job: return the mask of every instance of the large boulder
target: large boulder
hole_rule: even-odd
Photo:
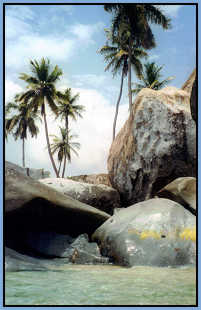
[[[39,180],[40,182],[57,190],[62,193],[71,197],[77,200],[92,206],[99,209],[112,215],[114,208],[120,208],[120,196],[116,190],[108,186],[101,184],[98,185],[78,182],[72,180],[59,178],[48,178]]]
[[[110,217],[108,214],[93,207],[78,201],[55,190],[17,171],[12,163],[6,162],[5,167],[5,239],[8,246],[15,249],[25,246],[25,240],[24,239],[28,231],[34,232],[47,231],[60,233],[61,234],[67,234],[73,237],[76,237],[82,233],[86,233],[90,235],[106,220]]]
[[[129,207],[121,210],[114,215],[94,232],[92,239],[99,243],[101,249],[101,253],[109,257],[117,264],[127,266],[141,265],[158,266],[173,266],[196,263],[196,217],[187,210],[177,203],[167,199],[159,198],[156,198],[141,202]]]
[[[183,178],[178,178],[166,186],[157,193],[157,196],[163,198],[167,198],[175,201],[182,205],[194,214],[196,214],[196,201],[197,203],[196,196],[196,178],[192,177],[181,177]]]
[[[141,90],[134,103],[132,112],[130,116],[112,144],[108,159],[108,169],[111,182],[113,187],[117,189],[121,196],[122,202],[127,206],[140,201],[151,198],[163,187],[178,177],[189,176],[196,176],[196,126],[190,114],[190,106],[189,95],[186,91],[180,90],[174,87],[168,87],[158,91],[147,89]]]
[[[197,84],[196,69],[194,69],[192,73],[189,77],[187,81],[183,84],[182,89],[189,93],[190,97],[190,103],[191,113],[192,117],[195,122],[197,121],[197,88]]]

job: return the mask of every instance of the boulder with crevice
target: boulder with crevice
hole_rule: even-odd
[[[97,185],[101,184],[106,185],[112,187],[112,186],[109,179],[109,175],[105,173],[99,173],[101,174],[96,174],[82,175],[69,177],[68,179],[79,182],[84,183],[88,183]]]
[[[62,178],[48,178],[39,180],[42,183],[60,192],[81,202],[85,203],[105,212],[106,212],[112,216],[114,208],[120,208],[120,196],[116,190],[108,186],[101,184],[97,185],[93,184],[78,182]]]
[[[134,103],[132,113],[112,143],[108,159],[108,170],[112,186],[120,193],[121,199],[124,206],[128,206],[134,203],[152,198],[163,187],[178,177],[196,177],[196,126],[191,116],[190,109],[190,96],[186,91],[178,89],[174,87],[167,87],[158,91],[150,89],[144,89],[140,91]]]

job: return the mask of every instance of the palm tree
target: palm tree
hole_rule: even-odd
[[[79,93],[78,93],[74,95],[73,96],[71,88],[67,88],[64,92],[57,92],[58,102],[58,112],[56,117],[61,117],[61,119],[65,121],[65,128],[67,133],[69,133],[69,117],[76,121],[77,117],[82,117],[81,113],[85,110],[83,105],[76,104],[79,98]],[[67,154],[64,154],[64,163],[62,177],[64,177],[65,169],[66,168]],[[67,134],[67,138],[68,140],[68,136]]]
[[[23,102],[19,105],[19,95],[16,95],[15,99],[15,103],[9,102],[6,106],[6,110],[5,108],[7,118],[5,120],[5,127],[6,139],[8,134],[12,133],[16,141],[18,138],[22,139],[22,164],[24,168],[25,166],[25,139],[27,139],[27,132],[28,130],[31,135],[31,137],[36,137],[39,131],[39,130],[35,123],[35,120],[40,119],[37,113],[30,110],[30,105]],[[12,111],[16,111],[17,113],[10,117],[8,117],[9,115]]]
[[[48,128],[46,114],[46,105],[48,105],[52,111],[56,114],[58,110],[54,100],[57,98],[55,84],[59,79],[62,74],[62,70],[56,65],[51,72],[51,68],[49,59],[42,58],[39,63],[37,60],[30,61],[31,67],[32,75],[30,75],[23,73],[20,75],[20,79],[24,80],[28,85],[28,90],[20,97],[20,101],[24,101],[25,103],[29,101],[31,109],[35,112],[40,109],[42,115],[44,120],[46,138],[48,151],[53,168],[55,172],[56,176],[58,176],[58,172],[51,152],[48,132]]]
[[[151,29],[149,23],[154,24],[152,23],[162,26],[164,30],[170,28],[170,19],[165,16],[162,12],[156,5],[144,4],[107,4],[103,6],[107,12],[114,13],[114,16],[112,22],[112,34],[115,35],[120,36],[123,41],[128,42],[128,82],[129,104],[129,108],[131,113],[132,105],[131,78],[131,64],[132,48],[133,46],[137,48],[142,47],[146,49],[150,49],[156,46],[155,39]]]
[[[128,45],[124,44],[124,46],[122,45],[120,40],[117,36],[115,37],[111,35],[111,31],[108,31],[106,28],[106,33],[109,40],[111,41],[112,45],[107,44],[102,47],[99,51],[100,53],[104,55],[105,61],[109,63],[108,64],[105,69],[105,72],[112,68],[113,77],[117,75],[117,73],[121,72],[121,80],[119,96],[116,104],[116,108],[114,120],[113,125],[113,142],[115,138],[116,125],[119,107],[120,100],[121,100],[123,85],[124,78],[127,76],[128,70]],[[140,77],[142,72],[142,65],[140,59],[140,58],[148,56],[147,55],[147,53],[142,49],[133,47],[132,49],[131,62],[133,68],[137,76]]]
[[[172,76],[165,79],[161,81],[161,79],[162,75],[160,71],[162,70],[163,66],[158,66],[155,62],[151,62],[151,63],[148,62],[144,64],[144,68],[143,73],[140,78],[140,80],[143,82],[139,83],[134,83],[135,87],[136,88],[132,90],[132,93],[136,94],[139,93],[140,90],[144,88],[148,88],[156,90],[158,90],[162,88],[168,84],[174,77]]]
[[[64,161],[64,166],[65,164],[66,157],[70,163],[71,161],[71,152],[78,156],[76,149],[80,149],[80,143],[76,142],[73,142],[73,139],[79,137],[76,135],[74,135],[70,133],[70,129],[67,133],[66,128],[58,127],[60,128],[60,132],[61,136],[59,139],[56,135],[50,135],[53,136],[53,142],[50,147],[51,147],[51,150],[52,154],[58,153],[58,160],[59,164],[58,173],[59,175],[60,172],[62,161]],[[64,177],[62,173],[62,178]]]

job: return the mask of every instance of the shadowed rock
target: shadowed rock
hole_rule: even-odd
[[[82,233],[86,233],[90,235],[107,219],[109,218],[109,215],[101,211],[69,197],[37,181],[25,176],[16,170],[12,163],[6,162],[5,167],[5,234],[6,244],[10,247],[18,249],[24,249],[24,237],[28,231],[34,232],[43,231],[51,231],[63,234],[67,234],[76,237]]]
[[[89,242],[87,234],[83,234],[75,238],[73,238],[67,235],[63,235],[52,232],[28,232],[26,239],[27,245],[38,253],[47,257],[58,257],[65,258],[65,263],[84,264],[97,264],[108,263],[108,258],[102,257],[99,250],[97,244],[93,242]]]
[[[40,259],[30,257],[26,255],[23,255],[13,250],[6,247],[5,250],[5,271],[11,272],[22,271],[45,271],[49,269],[43,265],[40,260]]]
[[[120,208],[120,198],[118,192],[114,189],[108,186],[102,184],[96,185],[98,184],[93,184],[77,182],[75,181],[62,178],[48,178],[39,180],[40,182],[57,190],[62,193],[75,199],[81,202],[85,203],[109,214],[112,215],[114,208]]]

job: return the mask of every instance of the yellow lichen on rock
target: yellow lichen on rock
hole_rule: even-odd
[[[191,240],[195,242],[196,240],[196,227],[192,228],[186,228],[180,233],[179,237],[182,239]]]
[[[146,231],[141,232],[140,237],[140,239],[152,238],[156,239],[160,239],[161,237],[161,236],[158,232],[150,230],[146,230]]]

